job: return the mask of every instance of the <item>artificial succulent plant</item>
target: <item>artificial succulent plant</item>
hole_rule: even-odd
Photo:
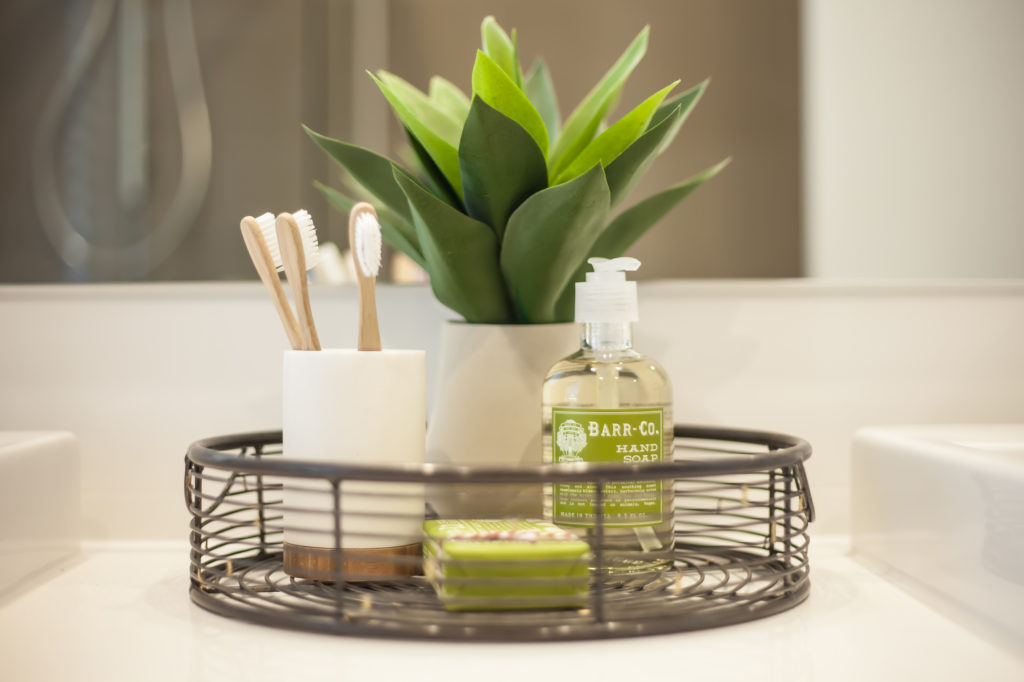
[[[515,30],[510,37],[491,16],[481,24],[482,44],[473,66],[471,96],[440,76],[432,77],[427,94],[386,70],[371,75],[404,127],[413,151],[413,171],[367,149],[327,137],[306,128],[308,134],[378,206],[384,241],[407,255],[427,271],[436,299],[472,323],[539,323],[572,320],[575,281],[582,280],[589,256],[618,257],[671,209],[724,166],[725,161],[618,213],[614,213],[652,163],[670,143],[706,88],[707,81],[669,98],[678,81],[656,92],[605,129],[602,122],[616,104],[625,81],[646,53],[649,29],[645,27],[566,120],[561,120],[552,80],[542,59],[525,75],[519,65]],[[347,212],[356,201],[331,187],[316,183],[333,205]]]

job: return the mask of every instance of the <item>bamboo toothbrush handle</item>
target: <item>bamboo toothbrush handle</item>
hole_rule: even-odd
[[[284,289],[279,278],[267,245],[259,225],[253,217],[242,218],[240,226],[246,248],[260,279],[268,291],[285,331],[291,348],[296,350],[301,348],[302,341],[298,328],[298,323],[286,297]]]
[[[357,221],[361,214],[368,213],[377,221],[376,209],[369,202],[359,202],[350,209],[349,220],[349,245],[352,253],[359,292],[359,316],[357,346],[358,351],[382,351],[375,297],[375,274],[367,274],[360,263],[360,242],[357,236]]]
[[[283,213],[277,217],[275,226],[284,269],[292,291],[292,296],[298,319],[298,328],[302,339],[301,350],[317,350],[321,349],[313,318],[308,292],[306,266],[301,234],[297,223],[290,214]]]
[[[375,298],[375,278],[359,275],[360,312],[358,330],[358,342],[357,347],[359,351],[378,351],[382,350]]]

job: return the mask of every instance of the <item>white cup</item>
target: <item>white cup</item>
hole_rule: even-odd
[[[285,459],[374,466],[423,464],[425,447],[425,352],[418,350],[361,351],[342,349],[314,351],[284,351],[283,448]],[[412,545],[420,542],[425,508],[422,484],[351,481],[341,483],[341,548],[374,550]],[[321,479],[288,478],[283,488],[285,547],[330,548],[335,547],[335,520],[332,486]]]

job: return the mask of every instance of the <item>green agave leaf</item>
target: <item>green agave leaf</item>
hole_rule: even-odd
[[[395,164],[388,159],[364,148],[321,135],[303,125],[303,129],[314,142],[343,168],[376,199],[400,216],[411,226],[412,220],[405,195],[395,181],[392,170]]]
[[[411,112],[416,115],[419,121],[436,135],[453,146],[457,144],[461,131],[461,121],[437,107],[430,99],[428,95],[398,76],[383,70],[377,73],[378,84],[383,86]]]
[[[520,89],[523,89],[524,81],[522,70],[520,64],[518,46],[518,39],[516,29],[513,27],[511,34],[511,38],[513,46],[514,60],[516,71],[516,76],[515,80]]]
[[[652,118],[645,133],[611,163],[605,168],[612,195],[612,206],[616,206],[627,197],[634,187],[649,169],[654,160],[667,149],[690,113],[700,99],[710,81],[706,80],[696,86],[662,103]]]
[[[464,121],[469,112],[470,101],[460,88],[443,77],[435,75],[430,79],[428,96],[431,103],[438,109],[457,121]]]
[[[588,172],[569,182],[543,190],[528,199],[510,216],[501,249],[501,268],[519,319],[532,323],[560,321],[555,308],[560,294],[578,267],[580,254],[589,253],[600,232],[609,212],[609,192],[602,167],[598,164]]]
[[[549,177],[557,177],[593,139],[601,122],[628,77],[643,57],[646,51],[649,33],[649,26],[643,29],[616,62],[575,109],[566,122],[549,156]]]
[[[653,162],[677,133],[683,122],[680,105],[677,105],[675,110],[655,126],[651,127],[632,144],[605,169],[612,197],[612,205],[616,206],[624,200],[647,171]]]
[[[399,119],[412,133],[436,164],[460,197],[461,195],[461,182],[458,169],[457,146],[461,131],[460,124],[436,108],[423,93],[400,78],[382,70],[379,77],[369,73],[391,105]]]
[[[678,80],[652,95],[593,140],[555,180],[552,184],[559,184],[579,175],[597,163],[607,166],[640,137],[645,130],[658,107],[671,90],[680,82]]]
[[[497,238],[489,226],[469,217],[433,196],[397,166],[394,171],[396,181],[407,196],[433,291],[439,301],[464,317],[469,322],[492,323],[509,322],[511,311],[499,268],[499,251]]]
[[[408,255],[412,260],[425,269],[426,265],[418,246],[418,239],[411,226],[402,223],[400,218],[389,210],[382,207],[377,207],[378,220],[381,226],[382,238],[384,242]],[[348,214],[357,201],[320,182],[315,181],[314,185],[338,211],[344,214]]]
[[[541,116],[551,140],[555,140],[559,136],[561,119],[553,82],[546,64],[542,59],[538,59],[525,80],[524,91]]]
[[[686,119],[699,101],[710,83],[710,77],[697,85],[675,96],[664,101],[654,114],[648,127],[652,128],[670,115],[678,107],[681,111],[682,123]],[[670,139],[665,146],[671,143]]]
[[[645,199],[626,210],[609,223],[594,245],[587,258],[596,256],[612,258],[620,256],[645,232],[659,220],[706,181],[713,177],[730,163],[730,157],[681,183]]]
[[[522,74],[517,58],[517,49],[514,42],[497,22],[493,16],[487,16],[481,24],[481,34],[483,50],[509,77],[518,87],[522,87]]]
[[[431,157],[427,151],[409,129],[404,128],[413,153],[413,157],[416,163],[422,170],[426,181],[434,195],[462,211],[463,204],[444,174]]]
[[[509,216],[524,200],[547,187],[547,171],[543,155],[528,133],[519,125],[490,106],[479,97],[475,97],[465,124],[459,150],[465,204],[468,215],[491,225],[500,243]]]
[[[594,257],[614,258],[622,255],[645,232],[703,183],[721,171],[732,160],[728,158],[676,186],[645,199],[621,214],[606,227],[587,254],[578,265],[577,269],[560,293],[556,306],[556,313],[560,319],[569,320],[573,318],[574,306],[575,283],[584,280],[588,268],[587,259]]]
[[[527,131],[545,156],[548,149],[548,135],[543,120],[537,110],[523,92],[515,83],[488,55],[478,50],[472,74],[473,93],[482,99],[489,105],[517,123]]]

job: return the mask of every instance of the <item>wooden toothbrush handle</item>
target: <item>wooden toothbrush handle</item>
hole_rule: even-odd
[[[308,291],[306,272],[306,266],[301,234],[294,217],[287,213],[283,213],[277,217],[275,227],[285,273],[292,291],[292,296],[298,319],[298,327],[302,339],[301,350],[321,350],[320,343],[315,327]]]
[[[301,349],[302,340],[298,327],[298,323],[288,301],[260,227],[254,218],[246,217],[241,221],[240,226],[244,242],[250,257],[261,281],[269,293],[283,326],[291,348],[296,350]]]
[[[382,347],[381,343],[375,299],[375,278],[359,275],[359,292],[360,296],[359,309],[358,342],[357,347],[359,351],[380,351]]]

